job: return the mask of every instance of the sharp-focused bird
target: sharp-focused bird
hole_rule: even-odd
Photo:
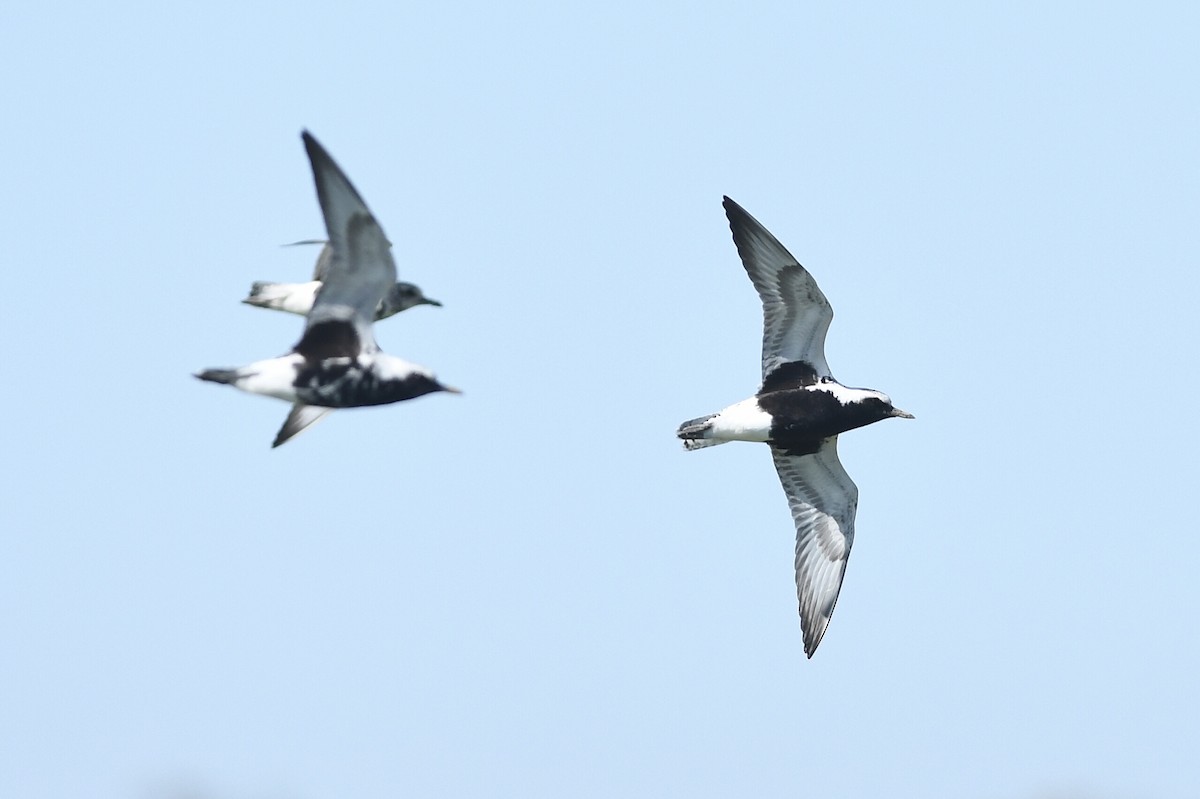
[[[723,203],[741,260],[762,301],[764,312],[762,383],[756,395],[710,415],[684,422],[676,433],[689,451],[733,441],[763,442],[770,446],[775,466],[788,500],[796,529],[795,572],[805,652],[811,658],[824,635],[837,600],[853,539],[858,490],[838,460],[837,438],[840,433],[891,417],[914,418],[894,407],[888,395],[874,390],[842,386],[831,374],[824,353],[825,336],[833,315],[832,308],[812,277],[769,231],[727,196]]]
[[[272,445],[277,447],[325,415],[329,409],[379,405],[402,401],[439,391],[459,393],[457,389],[442,384],[429,369],[383,353],[374,341],[372,325],[381,300],[396,282],[396,271],[387,237],[353,185],[321,145],[306,130],[301,135],[312,166],[318,197],[328,233],[330,254],[323,287],[316,296],[301,339],[289,354],[233,369],[209,369],[196,374],[199,379],[232,385],[240,390],[293,402],[293,408]]]

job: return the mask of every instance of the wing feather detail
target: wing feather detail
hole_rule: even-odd
[[[795,568],[798,600],[806,654],[811,658],[827,628],[839,594],[853,540],[858,489],[842,466],[837,454],[837,436],[824,440],[816,453],[808,455],[789,455],[785,451],[772,448],[774,463],[789,503],[796,529]]]
[[[727,197],[723,201],[735,243],[744,266],[762,301],[764,312],[762,371],[764,379],[781,364],[794,361],[804,361],[812,365],[820,377],[831,376],[824,352],[825,337],[833,316],[832,308],[814,279],[770,232],[734,201]]]

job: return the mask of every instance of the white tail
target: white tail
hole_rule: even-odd
[[[317,290],[320,284],[314,281],[309,283],[299,284],[258,281],[252,284],[250,293],[242,302],[254,306],[305,315],[311,310]]]

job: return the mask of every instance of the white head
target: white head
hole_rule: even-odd
[[[832,378],[826,378],[814,385],[811,389],[826,391],[833,395],[844,405],[854,403],[869,406],[874,406],[877,410],[879,419],[892,417],[913,419],[913,415],[894,407],[891,398],[885,393],[871,389],[853,388],[842,385]]]

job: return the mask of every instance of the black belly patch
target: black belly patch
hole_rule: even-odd
[[[413,373],[401,379],[382,380],[372,371],[364,368],[354,359],[337,358],[306,365],[298,370],[294,385],[298,398],[306,404],[337,408],[358,407],[388,404],[415,398],[444,388],[436,381],[422,373]]]
[[[887,418],[890,410],[883,402],[871,397],[858,402],[844,404],[830,392],[818,389],[790,389],[758,395],[758,403],[772,418],[770,441],[772,445],[796,455],[815,453],[824,439]]]

